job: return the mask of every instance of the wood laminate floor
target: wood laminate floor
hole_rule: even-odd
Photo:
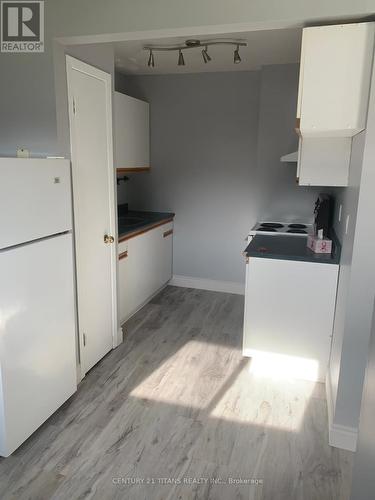
[[[168,500],[186,499],[348,500],[352,454],[328,446],[326,403],[322,384],[261,378],[250,372],[251,361],[241,357],[243,296],[171,287],[167,287],[125,325],[126,335],[124,343],[95,366],[81,384],[76,394],[9,458],[0,460],[0,496],[1,500],[94,499]]]

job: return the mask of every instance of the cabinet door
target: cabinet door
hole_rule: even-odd
[[[317,263],[250,257],[247,267],[245,301],[243,352],[244,356],[250,356],[260,372],[282,376],[289,376],[311,380],[324,381],[329,357],[334,316],[338,273],[338,265],[323,263]]]
[[[126,295],[127,291],[127,287],[128,265],[129,261],[128,256],[128,245],[127,241],[118,245],[118,256],[119,260],[118,269],[118,311],[120,323],[121,324],[123,323],[129,314],[128,309],[128,299]]]
[[[168,223],[128,240],[125,244],[120,242],[119,249],[119,302],[120,320],[122,324],[143,305],[161,288],[171,279],[172,275],[173,226],[173,223]]]
[[[374,22],[324,26],[304,28],[303,33],[297,117],[302,136],[314,136],[349,137],[355,135],[365,128],[366,114],[370,81],[374,34]]]
[[[308,137],[300,139],[298,161],[297,176],[299,185],[314,186],[329,186],[344,187],[348,185],[352,137],[335,137],[331,138],[325,137]]]
[[[114,92],[114,127],[115,149],[114,157],[115,159],[115,168],[128,169],[138,169],[150,166],[149,149],[149,104],[145,102],[118,92]]]

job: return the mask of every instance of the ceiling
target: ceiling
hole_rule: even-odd
[[[155,67],[150,69],[147,65],[149,52],[143,49],[144,45],[172,45],[184,43],[189,37],[179,37],[147,40],[127,41],[114,43],[115,53],[115,64],[118,71],[125,74],[160,74],[210,72],[248,70],[255,70],[264,65],[294,63],[299,62],[302,30],[298,29],[279,29],[281,30],[259,31],[221,34],[199,37],[203,45],[205,39],[229,39],[242,40],[248,43],[247,47],[240,47],[240,55],[242,60],[240,64],[233,64],[233,56],[234,46],[216,45],[209,47],[208,51],[212,59],[209,63],[204,64],[200,48],[184,50],[185,66],[177,66],[178,51],[154,52]]]

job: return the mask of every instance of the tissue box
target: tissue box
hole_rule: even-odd
[[[316,253],[330,254],[332,251],[332,240],[326,239],[320,239],[316,236],[311,236],[309,235],[307,240],[307,244],[308,248],[309,248]]]

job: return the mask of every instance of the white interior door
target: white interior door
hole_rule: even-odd
[[[105,241],[105,234],[116,239],[115,196],[114,192],[115,174],[113,166],[111,78],[109,74],[73,58],[67,55],[67,70],[73,189],[78,301],[78,317],[80,340],[80,359],[82,376],[117,344],[116,251],[116,244]]]

